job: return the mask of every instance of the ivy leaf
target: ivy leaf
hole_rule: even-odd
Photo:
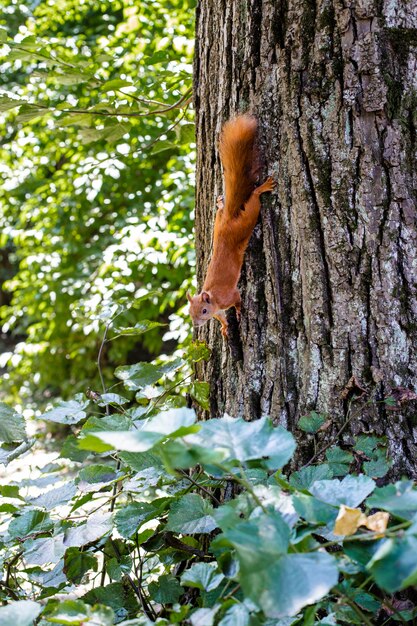
[[[323,415],[313,411],[306,415],[302,416],[299,420],[297,426],[305,432],[313,434],[318,432],[325,422],[327,418]]]
[[[194,381],[190,387],[190,395],[203,409],[208,410],[210,409],[209,400],[210,387],[209,383],[202,381]]]
[[[365,474],[374,478],[381,478],[385,476],[390,468],[390,464],[387,460],[386,455],[386,449],[378,448],[374,454],[374,459],[370,461],[363,463],[363,470]]]
[[[345,476],[349,471],[349,466],[353,459],[353,455],[349,452],[342,449],[338,446],[333,446],[326,451],[326,457],[327,461],[330,466],[333,476]]]
[[[367,567],[372,574],[378,585],[389,593],[393,593],[406,588],[417,583],[417,537],[413,536],[406,536],[385,540],[369,562]]]
[[[305,606],[318,601],[338,582],[338,571],[336,559],[327,553],[291,554],[286,553],[289,544],[290,530],[279,514],[262,514],[258,517],[240,524],[224,534],[226,540],[232,544],[236,551],[240,565],[240,582],[245,595],[264,611],[266,617],[277,618],[294,615]],[[220,546],[223,540],[221,536],[216,541]]]
[[[77,526],[70,528],[65,531],[64,545],[68,547],[79,547],[95,541],[107,534],[112,530],[112,513],[107,513],[100,512],[90,515],[86,522]]]
[[[366,505],[371,508],[376,508],[385,510],[402,519],[409,520],[413,517],[417,510],[417,492],[412,481],[403,480],[383,487],[375,489],[373,495],[366,500]]]
[[[364,475],[354,476],[348,475],[341,481],[337,479],[317,481],[310,487],[310,492],[320,500],[329,504],[337,506],[343,504],[354,509],[375,489],[375,482],[370,478]]]
[[[21,600],[19,601],[15,601],[9,602],[7,606],[0,607],[0,623],[4,626],[33,626],[34,622],[41,612],[43,608],[41,604],[30,600]]]
[[[235,604],[227,610],[218,625],[219,626],[249,626],[250,620],[250,613],[247,607],[243,604]],[[275,622],[274,622],[274,626],[281,626]]]
[[[107,485],[120,477],[120,472],[118,473],[110,466],[102,464],[95,465],[90,465],[80,470],[78,486],[81,492],[95,491]]]
[[[185,534],[208,533],[216,528],[217,524],[213,516],[213,508],[209,502],[196,494],[189,494],[172,503],[166,528],[168,530]]]
[[[70,481],[61,486],[50,490],[34,498],[27,500],[34,506],[48,509],[49,510],[69,503],[76,493],[76,488],[74,482]]]
[[[309,495],[300,493],[292,495],[293,504],[295,509],[300,516],[307,521],[314,524],[326,524],[333,523],[336,519],[338,512],[336,508]]]
[[[154,518],[158,515],[159,509],[154,502],[150,503],[142,502],[134,502],[118,510],[115,516],[115,524],[118,531],[122,537],[129,539],[132,535],[136,533],[142,524]]]
[[[9,535],[13,538],[23,538],[33,533],[44,532],[50,530],[53,526],[53,522],[45,511],[31,510],[25,512],[21,515],[10,522],[8,529]]]
[[[321,465],[307,467],[292,473],[289,480],[291,486],[298,490],[304,490],[308,491],[313,483],[319,480],[328,479],[332,478],[333,476],[330,466],[327,464],[319,464]]]
[[[0,442],[11,443],[22,441],[26,439],[26,431],[24,418],[13,409],[2,402],[0,402]]]
[[[96,572],[98,568],[97,558],[89,553],[80,551],[78,547],[71,547],[66,550],[64,561],[64,572],[70,581],[76,584],[80,584],[83,577],[86,572],[91,570]]]
[[[150,582],[148,588],[151,598],[156,602],[163,604],[172,604],[178,602],[183,590],[177,579],[171,575],[161,575],[157,581]]]
[[[112,609],[106,606],[100,605],[96,605],[92,607],[80,600],[64,600],[52,608],[50,612],[44,617],[48,622],[55,623],[66,626],[83,626],[88,623],[94,624],[96,626],[113,626],[114,622],[114,613]]]
[[[181,578],[181,583],[183,586],[194,587],[207,592],[216,589],[224,578],[223,574],[219,572],[216,563],[194,563],[189,569],[184,572]]]
[[[100,398],[97,403],[100,406],[104,406],[110,404],[114,404],[120,406],[125,404],[129,402],[128,399],[118,394],[112,393],[104,393],[106,394],[101,394]]]
[[[199,433],[186,439],[191,443],[197,443],[204,447],[208,447],[208,441],[211,450],[219,450],[225,454],[225,461],[238,461],[243,462],[254,459],[263,459],[267,468],[275,470],[285,465],[291,457],[296,447],[293,436],[282,427],[274,427],[269,418],[264,418],[251,422],[247,422],[240,418],[233,418],[226,416],[220,419],[210,420],[202,423]]]
[[[28,563],[41,566],[50,563],[58,563],[64,555],[66,548],[64,545],[64,536],[61,532],[61,534],[51,537],[35,539],[29,539],[25,541],[24,548],[25,558]]]
[[[47,421],[70,425],[76,424],[86,417],[86,413],[85,408],[89,405],[89,400],[83,401],[75,398],[74,400],[62,401],[55,407],[38,418]]]
[[[110,444],[116,449],[131,452],[144,452],[152,448],[168,436],[173,437],[181,437],[200,428],[198,425],[195,425],[196,417],[195,412],[187,408],[183,407],[179,409],[173,409],[166,411],[160,413],[156,416],[140,423],[141,429],[124,432],[105,432],[97,433],[97,437],[106,443]]]

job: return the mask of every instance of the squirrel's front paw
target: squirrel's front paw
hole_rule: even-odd
[[[224,197],[223,195],[219,195],[217,198],[216,205],[218,209],[224,209]]]

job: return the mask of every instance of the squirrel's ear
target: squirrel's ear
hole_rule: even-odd
[[[209,296],[208,292],[203,291],[201,295],[202,301],[204,301],[206,303],[210,303],[210,294]]]
[[[192,296],[191,296],[189,291],[187,291],[186,294],[187,298],[189,302],[192,302]]]

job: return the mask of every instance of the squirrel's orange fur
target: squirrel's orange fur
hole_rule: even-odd
[[[237,286],[243,262],[244,254],[257,221],[260,209],[260,194],[273,190],[275,184],[271,176],[260,186],[254,189],[258,167],[258,155],[256,147],[257,121],[252,115],[240,115],[224,124],[219,143],[219,150],[224,172],[225,192],[225,201],[220,197],[217,203],[218,208],[215,220],[213,242],[213,251],[201,293],[193,297],[187,294],[190,305],[190,312],[194,326],[200,326],[213,317],[221,322],[223,335],[227,337],[227,323],[224,311],[234,306],[239,320],[241,299]]]

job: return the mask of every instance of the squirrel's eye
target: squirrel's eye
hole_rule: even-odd
[[[202,314],[206,314],[207,313],[207,309],[205,307],[202,311]]]

